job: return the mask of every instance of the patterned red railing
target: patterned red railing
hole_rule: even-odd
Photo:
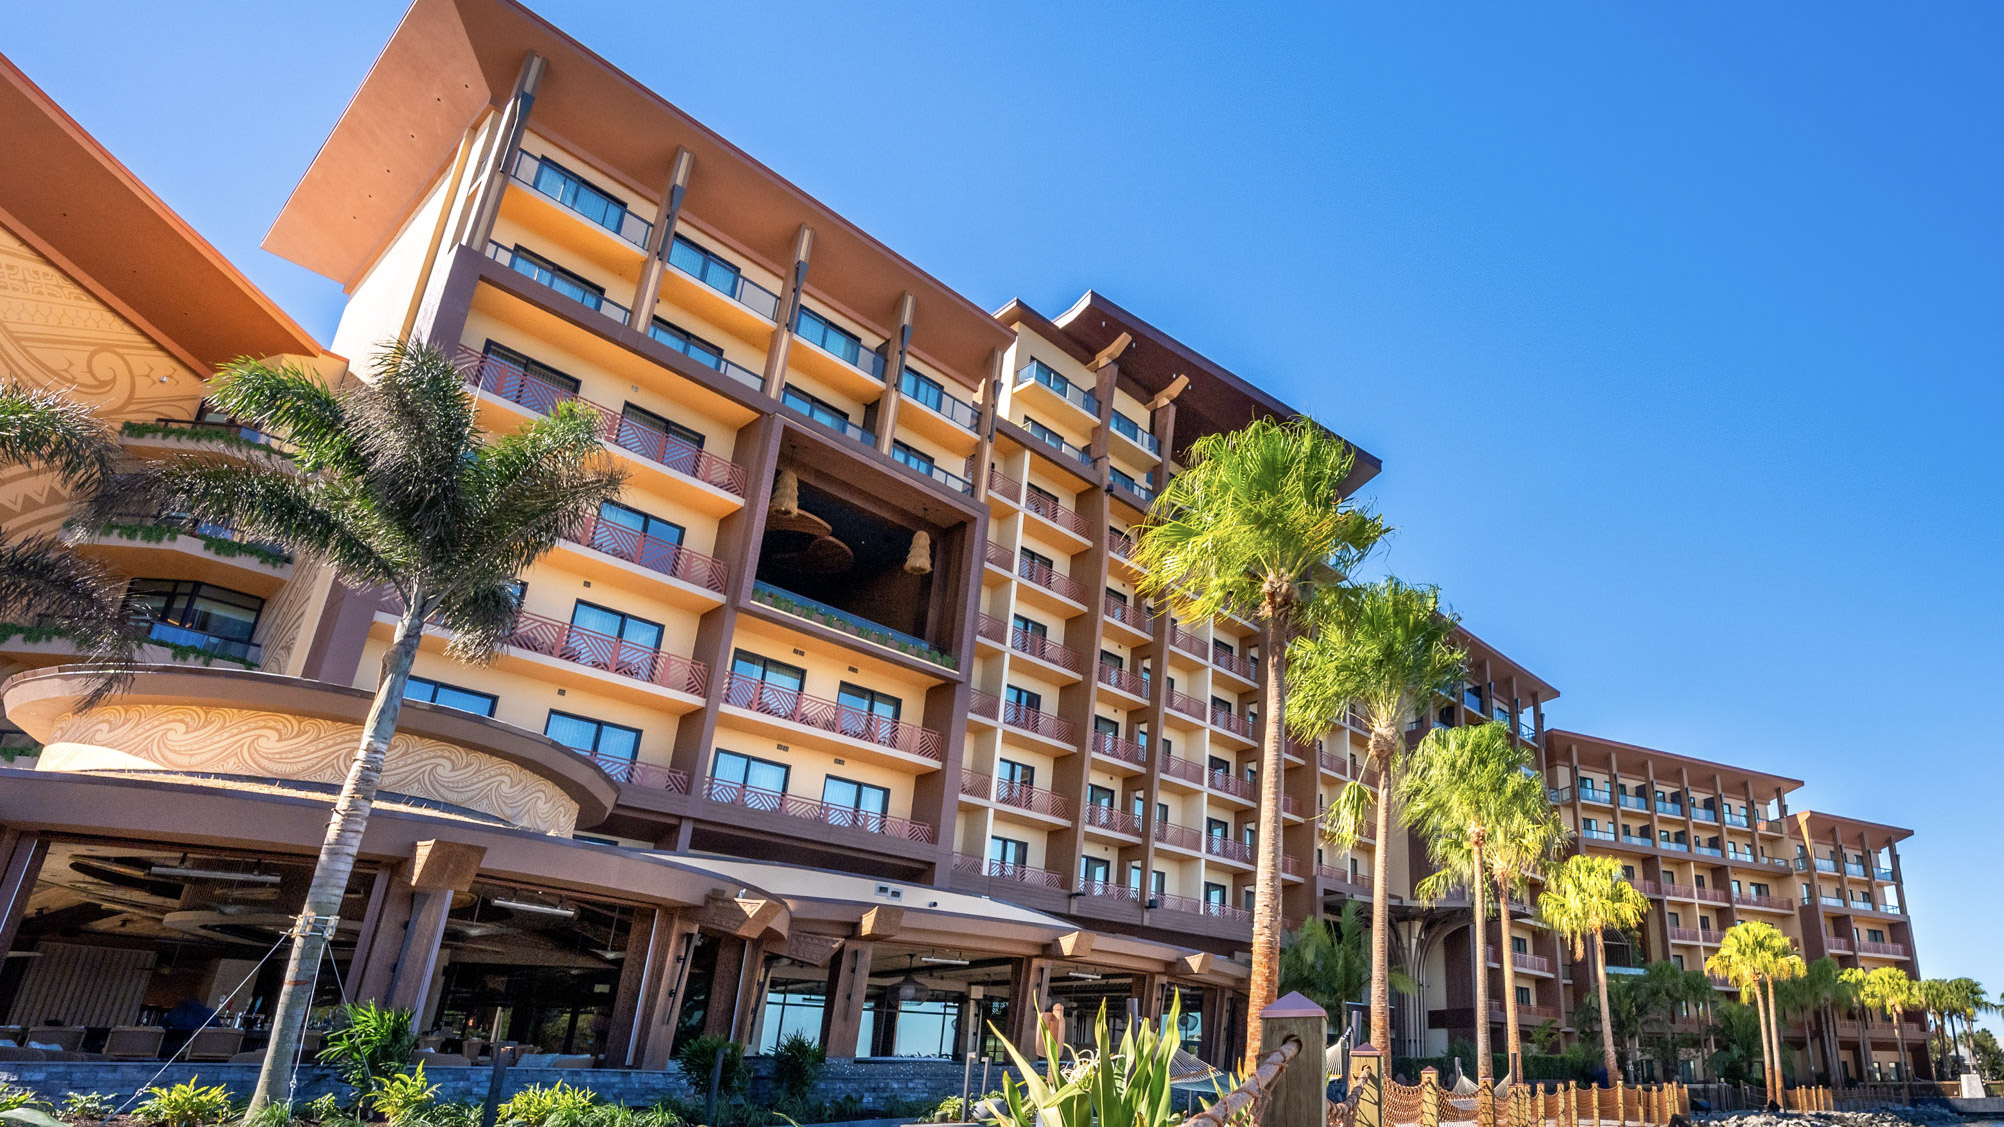
[[[1212,649],[1212,662],[1219,668],[1235,674],[1248,681],[1257,681],[1257,669],[1255,663],[1250,659],[1222,649],[1214,641]]]
[[[998,495],[1013,502],[1020,502],[1023,495],[1023,487],[1021,482],[991,467],[989,473],[989,492],[994,495]]]
[[[1128,886],[1109,881],[1095,880],[1081,880],[1079,887],[1080,894],[1085,896],[1123,900],[1133,902],[1138,901],[1138,894],[1136,890]]]
[[[938,762],[943,761],[942,738],[939,732],[921,726],[860,710],[733,672],[727,676],[724,700],[726,704],[849,737]]]
[[[1107,543],[1109,550],[1113,556],[1123,559],[1131,559],[1135,551],[1135,544],[1132,537],[1109,528],[1107,536]]]
[[[1098,667],[1098,679],[1100,683],[1139,698],[1145,699],[1147,695],[1147,682],[1135,672],[1119,668],[1102,661]]]
[[[1012,625],[1010,629],[1010,645],[1012,649],[1048,662],[1075,673],[1083,673],[1083,661],[1078,652],[1049,638]]]
[[[1193,761],[1169,755],[1164,757],[1162,764],[1162,774],[1201,786],[1206,781],[1206,772],[1204,766]]]
[[[1075,511],[1047,498],[1033,492],[1026,495],[1025,508],[1048,521],[1071,531],[1082,538],[1088,535],[1089,526],[1083,517]]]
[[[1059,874],[1045,869],[1024,865],[1017,865],[995,860],[957,853],[954,864],[956,872],[1015,881],[1026,884],[1053,889],[1060,888],[1062,883]]]
[[[987,563],[1007,571],[1011,565],[1011,553],[1009,549],[992,541],[986,541],[985,548],[985,556]]]
[[[1281,870],[1283,875],[1293,877],[1300,875],[1300,865],[1295,857],[1283,854],[1280,859]]]
[[[1058,818],[1069,818],[1071,810],[1069,799],[1052,791],[1007,779],[995,780],[994,799],[996,803]]]
[[[688,794],[688,775],[680,770],[608,756],[598,753],[580,753],[597,765],[615,782],[652,789],[659,789],[678,794]]]
[[[1696,899],[1723,904],[1732,902],[1728,892],[1720,889],[1703,887],[1692,888],[1692,893]]]
[[[868,833],[923,843],[934,842],[934,827],[912,820],[828,804],[797,796],[711,779],[706,793],[711,802],[759,811],[775,813],[836,826],[860,829]]]
[[[1345,869],[1326,865],[1317,865],[1316,872],[1321,879],[1359,889],[1368,890],[1371,885],[1371,874],[1367,872],[1352,873]]]
[[[1104,612],[1107,617],[1145,634],[1148,630],[1148,616],[1140,607],[1118,601],[1109,595],[1104,598]]]
[[[1283,815],[1300,816],[1300,801],[1292,795],[1282,795],[1280,802]]]
[[[1005,724],[1069,745],[1075,742],[1075,730],[1072,723],[1053,714],[1034,709],[1013,701],[1002,701],[1001,719]]]
[[[1214,706],[1211,711],[1211,722],[1213,726],[1249,740],[1254,739],[1254,731],[1252,719],[1221,707]]]
[[[649,536],[629,527],[604,520],[597,514],[592,514],[577,528],[565,534],[567,539],[632,563],[718,593],[725,592],[728,570],[722,562],[672,542]]]
[[[519,613],[505,644],[516,648],[616,674],[697,696],[706,694],[708,670],[705,664],[608,635],[587,630],[563,621],[523,612]]]
[[[1139,817],[1131,811],[1119,809],[1110,805],[1088,804],[1081,809],[1081,820],[1086,826],[1139,837],[1142,832]]]
[[[993,777],[985,773],[963,769],[959,786],[961,795],[983,798],[990,797]]]
[[[1169,709],[1202,722],[1209,720],[1209,711],[1205,703],[1189,695],[1175,690],[1169,690],[1167,694],[1167,704]]]
[[[1341,777],[1348,777],[1349,765],[1347,756],[1326,751],[1319,753],[1318,757],[1321,769]]]
[[[1254,862],[1255,848],[1240,840],[1217,834],[1206,834],[1205,839],[1205,851],[1211,855],[1226,859],[1250,864]]]
[[[1791,911],[1795,909],[1795,902],[1793,898],[1741,893],[1733,895],[1734,903],[1776,910]]]
[[[980,637],[1003,645],[1007,644],[1010,626],[1006,623],[985,613],[977,613],[977,633]]]
[[[1204,642],[1194,634],[1178,626],[1172,625],[1169,632],[1169,639],[1171,646],[1199,658],[1209,658],[1209,652]]]
[[[970,714],[992,720],[998,719],[1001,711],[1001,698],[979,690],[970,690]]]
[[[1667,931],[1669,940],[1673,942],[1696,943],[1700,941],[1700,933],[1698,929],[1685,927],[1669,927]]]
[[[1887,957],[1907,957],[1910,952],[1905,945],[1896,943],[1861,940],[1855,944],[1857,954]]]
[[[507,361],[466,348],[461,349],[463,380],[484,392],[542,414],[549,414],[560,401],[574,401],[599,418],[602,440],[741,497],[746,495],[747,472],[743,467],[705,451],[684,440],[625,417],[618,412],[548,382]]]
[[[1155,824],[1153,835],[1155,840],[1163,844],[1196,852],[1202,852],[1204,834],[1199,830],[1166,822],[1159,821]]]
[[[1137,767],[1146,765],[1147,759],[1146,749],[1138,743],[1122,739],[1109,733],[1095,731],[1092,736],[1091,751]]]
[[[1216,791],[1251,801],[1257,799],[1257,789],[1252,782],[1232,775],[1228,770],[1209,769],[1206,774],[1205,782],[1207,786]]]
[[[1250,921],[1251,913],[1242,908],[1223,903],[1218,903],[1174,894],[1158,894],[1153,898],[1158,908],[1238,922]]]
[[[1022,578],[1083,606],[1091,605],[1087,589],[1069,577],[1057,572],[1051,567],[1026,557],[1019,560],[1016,573]]]

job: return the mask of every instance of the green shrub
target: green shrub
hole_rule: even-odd
[[[353,1091],[355,1106],[362,1107],[381,1082],[404,1072],[417,1048],[417,1039],[411,1027],[410,1011],[383,1008],[370,1003],[343,1005],[337,1027],[329,1033],[318,1056],[320,1062],[334,1067]]]
[[[113,1096],[96,1092],[78,1092],[72,1091],[65,1094],[61,1104],[61,1117],[73,1123],[97,1122],[110,1117],[116,1109],[117,1101]]]
[[[965,1103],[959,1095],[948,1096],[933,1107],[924,1117],[924,1122],[937,1123],[970,1122],[972,1110],[986,1105],[987,1101],[1003,1099],[1003,1093],[998,1090],[975,1096]]]
[[[427,1111],[433,1103],[439,1085],[427,1083],[422,1062],[411,1073],[400,1073],[379,1080],[368,1096],[368,1101],[375,1111],[385,1116],[393,1124],[402,1124]]]
[[[334,1094],[329,1093],[310,1101],[297,1110],[299,1118],[316,1123],[332,1123],[348,1118]]]
[[[412,1118],[407,1121],[415,1127],[478,1127],[482,1120],[483,1105],[476,1101],[447,1101],[430,1103],[422,1110],[413,1114]]]
[[[719,1090],[725,1093],[739,1092],[750,1079],[744,1061],[743,1047],[727,1038],[715,1035],[705,1035],[692,1039],[677,1047],[674,1055],[699,1100],[705,1097],[714,1062],[720,1053],[724,1057]]]
[[[795,1100],[804,1100],[819,1078],[825,1065],[826,1056],[824,1047],[798,1033],[792,1033],[782,1040],[774,1051],[775,1081],[782,1094]]]
[[[599,1104],[599,1097],[592,1089],[573,1087],[562,1081],[553,1086],[531,1085],[522,1089],[498,1107],[499,1120],[531,1127],[544,1127],[547,1123],[558,1127],[573,1127],[587,1123]]]
[[[46,1104],[31,1090],[14,1086],[10,1084],[0,1084],[0,1111],[10,1111],[22,1107],[39,1108],[46,1108]]]
[[[154,1087],[146,1089],[149,1098],[141,1102],[133,1111],[134,1118],[157,1127],[208,1127],[233,1117],[235,1109],[227,1089],[220,1085],[205,1087],[198,1085],[199,1076],[170,1088]]]

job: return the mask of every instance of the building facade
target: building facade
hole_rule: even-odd
[[[525,575],[518,630],[490,667],[468,668],[425,640],[399,751],[333,955],[343,982],[418,1013],[421,1027],[455,1043],[504,1038],[605,1066],[660,1066],[680,1037],[720,1032],[762,1050],[799,1031],[838,1056],[955,1056],[985,1047],[989,1027],[1027,1043],[1037,1000],[1152,1017],[1177,1009],[1192,1053],[1229,1062],[1243,1018],[1265,638],[1246,620],[1181,621],[1138,597],[1132,532],[1194,439],[1295,410],[1097,292],[1052,318],[1017,302],[986,312],[511,0],[417,0],[277,219],[266,247],[345,286],[350,302],[325,353],[74,127],[50,129],[45,155],[107,177],[84,225],[10,179],[1,246],[97,334],[71,344],[29,339],[51,317],[15,304],[1,327],[37,362],[14,375],[84,392],[122,423],[129,457],[197,447],[221,457],[283,459],[270,440],[206,409],[200,381],[230,357],[303,355],[332,380],[363,378],[386,340],[418,336],[460,356],[483,425],[502,433],[566,400],[586,405],[627,476],[625,490]],[[177,993],[250,1010],[272,983],[225,991],[242,962],[279,936],[309,868],[326,798],[394,627],[394,608],[270,549],[160,514],[91,545],[124,573],[161,646],[131,692],[108,709],[78,716],[63,640],[23,627],[0,641],[14,741],[41,750],[0,773],[0,948],[27,954],[0,973],[0,1022],[130,1023]],[[1470,633],[1471,681],[1413,727],[1501,722],[1535,754],[1582,850],[1621,854],[1655,907],[1628,960],[1696,959],[1735,918],[1771,918],[1816,954],[1913,965],[1892,828],[1785,809],[1795,781],[1544,728],[1557,689]],[[1365,731],[1347,723],[1286,749],[1282,880],[1289,923],[1389,895],[1398,919],[1398,958],[1420,989],[1399,1001],[1397,1053],[1432,1053],[1474,1028],[1472,977],[1513,959],[1524,1023],[1565,1027],[1586,974],[1526,913],[1476,939],[1464,903],[1416,904],[1425,851],[1407,837],[1337,851],[1317,834],[1318,814],[1363,770]],[[61,498],[15,470],[8,529],[61,520]],[[68,121],[11,70],[21,125]],[[135,358],[95,383],[106,336]],[[149,248],[129,277],[110,267],[132,245]],[[1359,447],[1352,490],[1382,468]],[[1371,886],[1380,848],[1391,887]]]

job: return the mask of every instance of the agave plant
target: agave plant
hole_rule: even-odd
[[[1048,1073],[1042,1074],[998,1029],[994,1031],[1023,1077],[1021,1083],[1004,1073],[1002,1098],[985,1101],[990,1112],[1005,1127],[1082,1127],[1096,1123],[1105,1127],[1169,1127],[1185,1117],[1173,1109],[1172,1062],[1181,1042],[1169,1031],[1179,1027],[1180,1003],[1175,1001],[1164,1024],[1131,1021],[1116,1043],[1111,1036],[1104,1001],[1094,1021],[1094,1047],[1081,1051],[1064,1044],[1047,1024],[1041,1028]]]

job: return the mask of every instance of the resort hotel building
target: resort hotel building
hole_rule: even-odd
[[[1038,1003],[1062,1002],[1081,1028],[1104,1002],[1119,1021],[1179,1011],[1189,1052],[1228,1064],[1244,1024],[1264,638],[1244,620],[1182,621],[1138,597],[1133,532],[1194,439],[1297,410],[1096,291],[1062,311],[977,305],[511,0],[416,0],[278,216],[265,246],[345,287],[349,301],[329,346],[317,344],[9,64],[0,75],[0,115],[13,159],[0,184],[0,362],[8,379],[72,390],[121,426],[126,458],[193,449],[284,465],[284,446],[209,408],[203,380],[234,357],[293,358],[335,383],[362,378],[386,340],[422,337],[460,356],[481,424],[503,433],[567,400],[587,407],[628,478],[623,492],[525,574],[517,629],[491,667],[460,665],[428,636],[338,931],[322,1001],[350,994],[413,1010],[427,1035],[509,1040],[599,1068],[660,1068],[683,1038],[720,1033],[761,1052],[800,1032],[838,1058],[993,1053],[990,1028],[1027,1045]],[[0,1026],[149,1024],[186,997],[217,1006],[291,925],[395,620],[395,608],[278,549],[167,513],[135,513],[83,548],[117,568],[156,642],[127,692],[85,713],[68,641],[27,621],[0,628],[9,763],[0,773]],[[1414,726],[1503,722],[1536,756],[1581,850],[1617,856],[1652,903],[1647,925],[1609,948],[1617,970],[1664,958],[1697,968],[1736,919],[1768,919],[1809,956],[1917,969],[1895,845],[1908,831],[1789,807],[1801,781],[1546,726],[1558,689],[1472,633],[1470,682]],[[1283,905],[1290,924],[1384,896],[1395,906],[1397,960],[1420,988],[1397,1002],[1396,1054],[1430,1054],[1502,1017],[1500,958],[1514,960],[1521,1022],[1563,1033],[1592,974],[1524,914],[1475,936],[1465,903],[1419,904],[1424,850],[1407,837],[1340,850],[1319,841],[1317,815],[1362,770],[1365,733],[1345,724],[1286,751]],[[67,499],[42,473],[9,469],[0,508],[10,533],[60,525]],[[1896,1066],[1890,1027],[1801,1051],[1802,1067],[1879,1075]],[[276,959],[233,999],[251,1046],[279,985]],[[1359,434],[1352,490],[1382,470]],[[1472,1011],[1478,951],[1497,1006]],[[1382,848],[1391,886],[1370,882]]]

